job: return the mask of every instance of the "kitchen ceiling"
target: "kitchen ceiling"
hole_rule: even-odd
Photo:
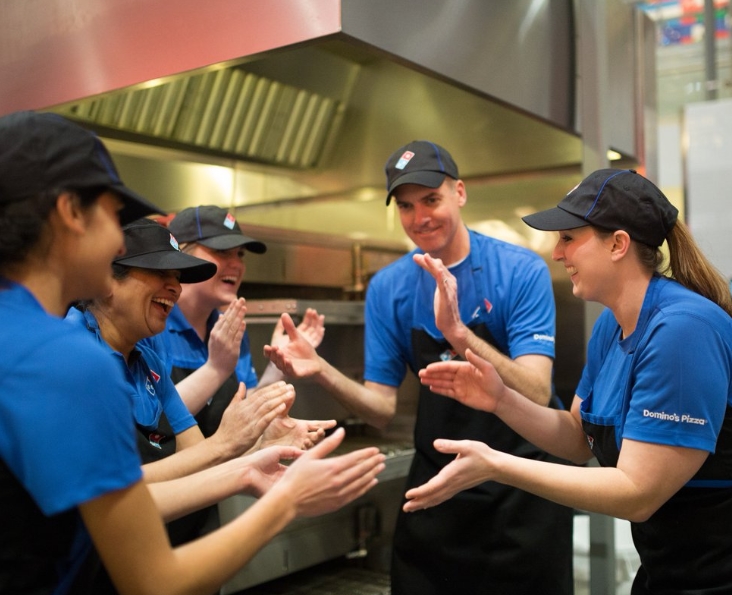
[[[55,110],[97,130],[108,142],[125,181],[172,212],[193,204],[214,203],[234,208],[242,221],[252,225],[340,235],[360,240],[405,241],[393,208],[384,206],[383,164],[392,151],[413,139],[431,139],[452,152],[468,188],[469,200],[463,212],[468,224],[517,242],[540,241],[518,220],[520,215],[555,203],[580,176],[581,142],[578,136],[532,116],[369,51],[338,41],[327,41],[229,65],[213,67],[57,106]]]

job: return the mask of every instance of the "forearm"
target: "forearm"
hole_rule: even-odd
[[[233,453],[211,437],[189,447],[178,451],[172,455],[142,466],[145,483],[156,483],[180,478],[203,470],[222,463],[232,458]]]
[[[461,325],[446,337],[454,349],[464,357],[467,348],[492,364],[507,386],[534,402],[545,406],[549,403],[551,396],[551,373],[545,374],[538,370],[518,363],[500,352],[478,336],[465,325]]]
[[[494,451],[497,456],[495,480],[569,507],[589,512],[594,512],[638,522],[645,521],[657,507],[650,496],[621,470],[614,467],[579,467],[545,462],[522,458]]]
[[[259,380],[257,387],[258,388],[270,385],[281,380],[284,380],[285,376],[272,362],[269,362],[265,368]]]
[[[210,505],[214,504],[232,495],[244,492],[247,488],[246,473],[247,463],[242,459],[238,458],[188,476],[172,480],[147,484],[149,490],[164,521],[168,522]]]
[[[495,412],[500,419],[530,443],[560,458],[579,464],[584,464],[593,457],[586,440],[584,432],[577,418],[569,411],[549,408],[530,401],[513,389],[507,389]]]
[[[378,428],[383,428],[393,419],[396,409],[395,388],[394,395],[385,394],[348,378],[321,357],[320,359],[320,371],[314,376],[315,380],[339,401],[345,408],[368,424]]]
[[[181,398],[190,412],[194,415],[201,411],[208,401],[222,385],[230,375],[218,370],[208,362],[207,362],[188,376],[176,384],[176,388]]]

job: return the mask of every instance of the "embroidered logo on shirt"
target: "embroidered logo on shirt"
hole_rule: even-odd
[[[458,353],[453,350],[449,349],[440,354],[439,359],[442,361],[449,361],[455,359],[456,356],[457,358],[457,354]]]
[[[147,391],[150,395],[155,396],[155,390],[150,378],[146,378],[145,387]]]
[[[162,448],[160,444],[160,443],[164,437],[163,435],[156,433],[150,433],[148,439],[150,444],[156,448],[160,449]]]
[[[492,304],[488,299],[484,298],[484,303],[486,310],[487,313],[490,313],[492,310]]]
[[[150,370],[150,373],[155,383],[159,382],[159,381],[161,377],[159,374],[152,370]]]

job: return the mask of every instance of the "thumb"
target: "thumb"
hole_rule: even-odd
[[[323,439],[316,445],[307,451],[307,456],[314,458],[324,458],[335,450],[341,443],[345,435],[345,429],[341,427],[335,430],[331,435]]]
[[[279,324],[281,324],[288,336],[290,340],[295,340],[298,336],[298,332],[294,323],[291,317],[288,313],[283,313],[280,318]]]
[[[242,400],[246,399],[247,393],[248,390],[246,386],[243,382],[239,382],[239,386],[232,400]]]
[[[457,441],[445,439],[436,439],[433,443],[434,448],[439,452],[445,454],[459,454],[461,450],[460,447],[460,441]]]
[[[478,355],[468,348],[465,352],[465,356],[467,361],[474,366],[482,373],[492,366],[488,361]]]

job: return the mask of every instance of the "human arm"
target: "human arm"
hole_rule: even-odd
[[[518,457],[492,449],[482,442],[440,440],[435,441],[435,449],[446,454],[455,454],[456,458],[428,482],[407,492],[404,510],[410,512],[438,505],[461,491],[491,480],[518,488],[561,504],[581,510],[600,513],[637,522],[645,521],[692,477],[701,466],[708,455],[707,451],[628,440],[623,441],[617,467],[578,467],[551,463]]]
[[[420,382],[429,387],[431,391],[456,400],[469,407],[493,413],[529,442],[559,457],[581,464],[586,462],[593,456],[586,442],[579,415],[580,398],[575,397],[571,412],[544,407],[525,398],[515,390],[508,387],[492,364],[468,349],[465,354],[467,361],[463,362],[452,361],[432,363],[419,372]]]
[[[207,402],[223,384],[234,372],[239,358],[242,340],[246,327],[245,317],[246,311],[246,302],[242,297],[232,302],[218,319],[211,330],[208,341],[208,358],[204,364],[175,385],[182,399],[191,413],[195,415],[205,406]]]
[[[254,556],[257,551],[297,516],[312,516],[336,510],[362,495],[377,483],[376,476],[383,468],[383,457],[376,448],[367,448],[340,456],[324,458],[341,443],[345,432],[339,430],[302,456],[289,467],[280,481],[241,515],[223,527],[197,540],[171,550],[164,527],[147,488],[141,481],[126,489],[114,491],[80,505],[80,511],[96,547],[115,585],[121,594],[153,595],[159,593],[160,585],[165,585],[167,594],[209,594],[215,591]]]
[[[287,468],[279,461],[294,459],[302,453],[300,449],[290,446],[272,446],[242,457],[239,457],[196,473],[172,480],[147,484],[162,518],[167,522],[213,504],[235,494],[244,493],[260,498],[282,475]]]
[[[325,332],[324,321],[324,315],[318,314],[316,310],[312,308],[307,308],[301,323],[296,327],[301,337],[305,339],[316,350],[322,341]],[[284,320],[285,315],[283,314],[278,321],[273,332],[270,345],[278,347],[287,355],[288,350],[289,336],[285,331],[284,324]],[[259,381],[258,386],[264,386],[283,379],[285,375],[271,360],[266,367]]]
[[[428,254],[416,254],[412,257],[416,263],[430,273],[437,280],[434,301],[435,324],[456,352],[464,356],[465,351],[469,349],[491,363],[496,369],[506,384],[527,398],[541,405],[547,405],[551,397],[551,378],[553,362],[549,356],[538,354],[528,354],[511,359],[480,338],[462,322],[458,305],[458,289],[456,279],[440,259],[433,258]]]
[[[264,355],[289,377],[298,378],[311,378],[325,388],[347,409],[367,423],[379,428],[385,427],[394,416],[396,409],[397,387],[366,381],[363,385],[347,377],[317,354],[316,350],[299,332],[288,314],[283,314],[282,318],[283,326],[289,338],[287,351],[274,345],[264,346]]]
[[[197,426],[189,429],[176,436],[181,441],[180,448],[173,455],[143,466],[145,482],[158,482],[182,477],[223,462],[240,455],[254,447],[265,430],[276,417],[285,413],[294,398],[294,388],[290,385],[280,382],[264,388],[253,390],[248,393],[244,385],[240,384],[239,389],[224,412],[218,430],[210,437],[204,440]]]

